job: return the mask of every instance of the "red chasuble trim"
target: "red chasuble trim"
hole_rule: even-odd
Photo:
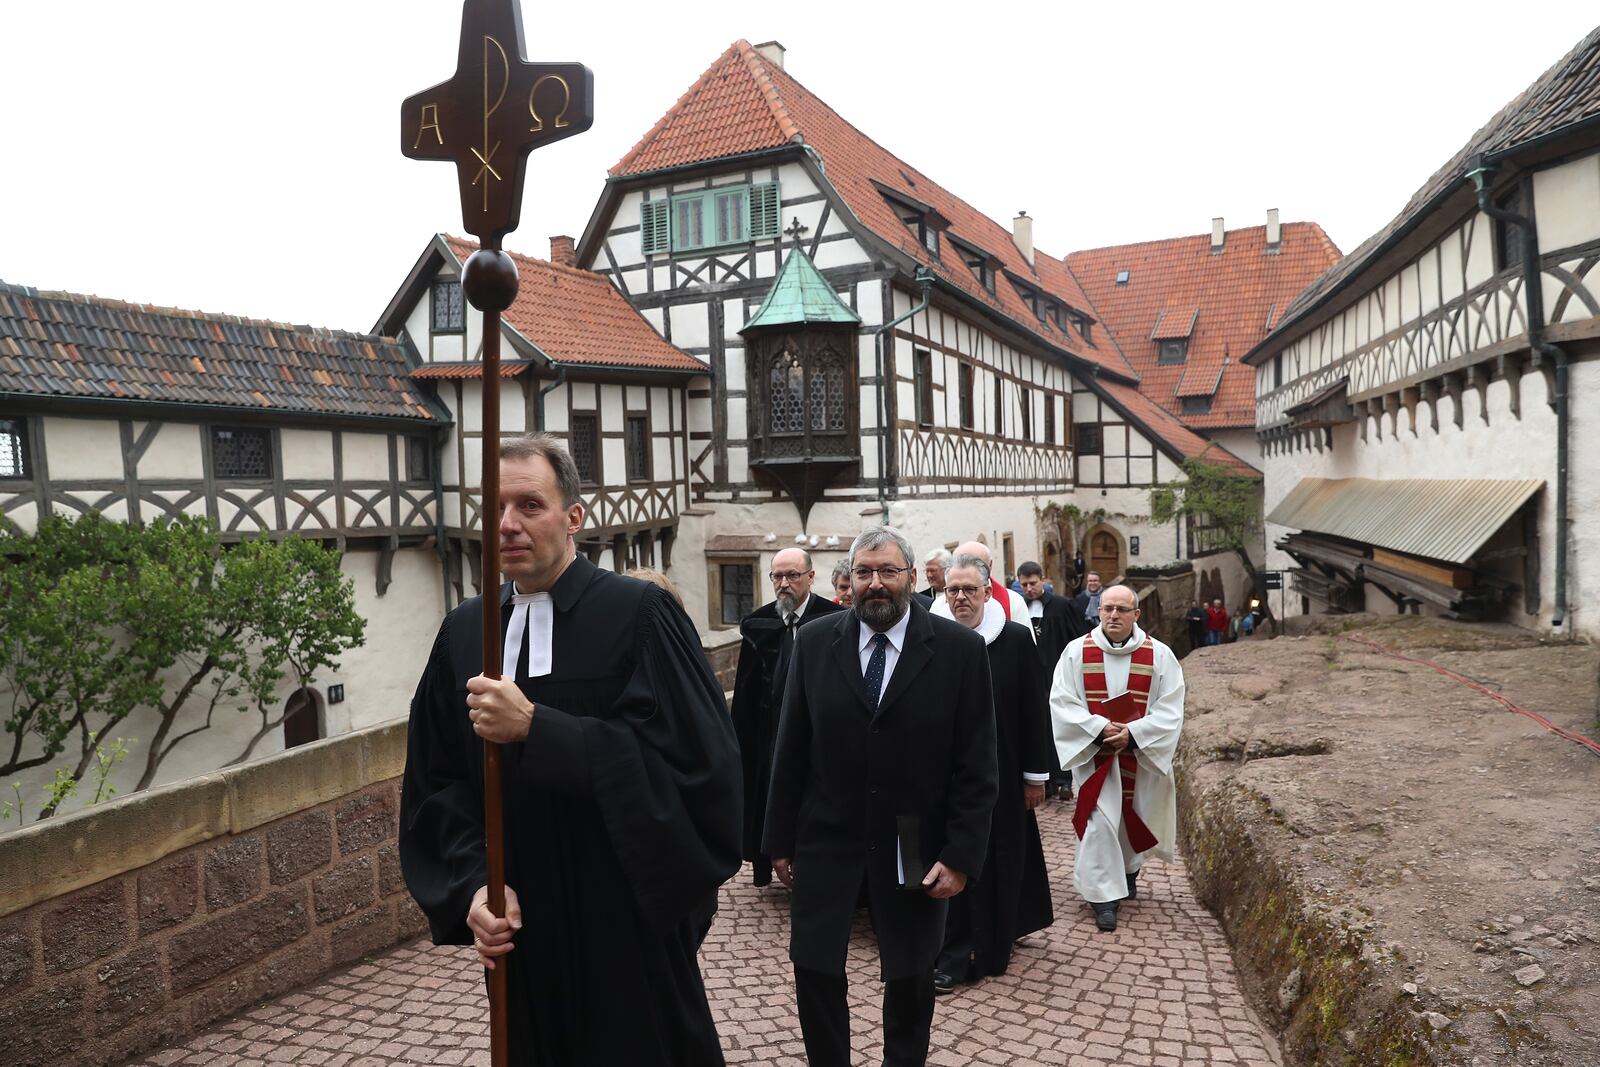
[[[1105,652],[1091,639],[1084,641],[1082,670],[1085,698],[1091,714],[1107,716],[1118,722],[1132,722],[1144,716],[1153,679],[1153,648],[1149,640],[1131,653],[1127,695],[1132,701],[1132,711],[1124,716],[1122,709],[1102,708],[1108,702],[1105,675]],[[1085,835],[1090,813],[1094,810],[1114,759],[1120,762],[1122,794],[1122,820],[1130,843],[1137,853],[1156,847],[1158,840],[1133,808],[1133,801],[1137,769],[1137,757],[1126,750],[1119,756],[1107,751],[1100,752],[1095,759],[1095,770],[1080,789],[1072,821],[1078,839]]]
[[[997,600],[1008,620],[1011,620],[1011,607],[1007,588],[997,579],[991,578],[990,583],[991,598]]]

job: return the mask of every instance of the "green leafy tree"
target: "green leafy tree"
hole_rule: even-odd
[[[1151,522],[1159,526],[1178,518],[1207,527],[1211,551],[1232,553],[1240,562],[1250,580],[1252,589],[1260,589],[1261,584],[1256,566],[1249,553],[1249,547],[1259,534],[1261,514],[1261,484],[1258,478],[1238,474],[1223,465],[1210,462],[1200,456],[1183,461],[1182,469],[1186,478],[1156,486],[1151,493]],[[1261,597],[1261,608],[1267,618],[1274,620],[1267,598]]]
[[[87,773],[98,773],[97,799],[106,795],[111,768],[127,756],[127,742],[120,738],[108,749],[95,743],[141,707],[156,711],[157,724],[136,789],[148,787],[165,758],[183,741],[211,727],[219,710],[256,713],[262,723],[239,758],[243,760],[283,717],[271,715],[275,692],[287,676],[304,686],[345,651],[362,643],[364,624],[354,607],[353,585],[339,572],[339,554],[293,536],[279,543],[260,538],[224,551],[208,521],[190,518],[133,528],[92,514],[76,519],[46,518],[32,537],[0,533],[0,678],[9,694],[0,776],[68,758],[37,817],[52,815]]]

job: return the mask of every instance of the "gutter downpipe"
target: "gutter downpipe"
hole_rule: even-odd
[[[921,301],[903,314],[875,329],[875,359],[878,442],[878,495],[881,525],[889,525],[887,465],[888,445],[888,429],[885,425],[886,407],[884,395],[886,362],[885,336],[891,329],[929,307],[933,277],[932,272],[926,267],[918,266],[913,277],[921,288]]]
[[[1558,636],[1564,633],[1567,608],[1567,574],[1569,506],[1569,358],[1563,349],[1543,338],[1545,326],[1537,235],[1531,218],[1493,206],[1490,186],[1495,166],[1479,154],[1469,159],[1467,175],[1476,189],[1479,210],[1491,218],[1517,226],[1520,237],[1528,339],[1535,367],[1542,356],[1553,363],[1554,381],[1553,404],[1557,421],[1556,540],[1552,632]]]
[[[535,409],[535,432],[545,432],[546,426],[545,397],[566,382],[565,365],[558,364],[546,357],[548,364],[556,369],[556,375],[548,385],[540,387],[536,400]]]

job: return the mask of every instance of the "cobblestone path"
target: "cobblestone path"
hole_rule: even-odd
[[[1150,864],[1140,882],[1140,900],[1124,905],[1119,931],[1101,935],[1071,888],[1072,834],[1068,806],[1057,801],[1041,809],[1041,825],[1054,882],[1056,925],[1018,945],[1009,973],[938,999],[929,1063],[942,1066],[1051,1064],[1069,1067],[1176,1067],[1217,1064],[1278,1067],[1276,1047],[1244,1005],[1225,938],[1216,922],[1193,897],[1180,865]],[[382,1067],[399,1064],[487,1065],[486,1011],[479,974],[464,949],[439,949],[419,941],[333,975],[320,984],[253,1008],[184,1043],[134,1062],[141,1065]],[[805,1065],[786,951],[786,896],[779,889],[755,890],[743,871],[724,890],[719,914],[701,956],[711,1002],[729,1064]],[[880,1063],[879,1017],[881,989],[870,931],[862,922],[852,943],[849,968],[857,1063]]]

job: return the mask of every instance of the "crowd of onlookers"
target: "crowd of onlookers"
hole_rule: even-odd
[[[1253,636],[1262,619],[1261,612],[1254,605],[1248,610],[1242,607],[1235,608],[1231,615],[1224,606],[1222,598],[1214,598],[1207,605],[1192,599],[1184,617],[1191,647],[1195,648],[1232,642]]]

